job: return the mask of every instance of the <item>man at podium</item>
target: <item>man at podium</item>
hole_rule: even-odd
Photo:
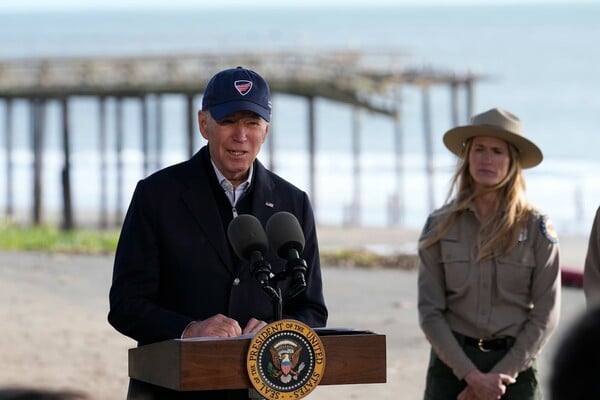
[[[248,333],[255,333],[274,319],[272,300],[260,286],[252,273],[253,265],[237,256],[228,240],[227,230],[232,219],[241,214],[252,214],[264,225],[275,212],[286,211],[297,217],[305,238],[305,245],[301,255],[306,262],[306,289],[283,304],[282,311],[283,318],[297,319],[312,327],[326,326],[327,310],[323,297],[318,245],[313,211],[307,194],[264,167],[256,158],[268,134],[271,111],[270,90],[265,80],[254,71],[238,67],[219,72],[207,83],[198,117],[199,130],[207,144],[188,160],[156,172],[138,182],[124,220],[115,257],[108,321],[118,331],[143,345],[166,340],[206,336],[217,337],[234,337]],[[221,392],[179,392],[131,379],[127,399],[248,399],[248,390]],[[284,270],[287,262],[273,249],[268,249],[263,256],[274,275]],[[282,281],[281,286],[283,291],[289,283]]]

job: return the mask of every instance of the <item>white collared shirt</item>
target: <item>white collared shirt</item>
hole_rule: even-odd
[[[250,186],[253,175],[253,164],[251,164],[249,171],[247,180],[243,182],[234,189],[233,185],[219,170],[211,159],[211,162],[217,177],[218,181],[220,185],[223,189],[232,206],[234,207],[239,199],[242,195]],[[235,207],[234,209],[234,215],[235,213]]]

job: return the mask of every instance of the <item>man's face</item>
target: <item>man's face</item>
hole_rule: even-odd
[[[257,156],[268,134],[269,124],[255,113],[248,111],[242,111],[233,113],[220,120],[214,120],[208,111],[199,111],[199,126],[202,136],[208,141],[212,160],[223,175],[234,184],[239,183],[246,179],[249,168]]]

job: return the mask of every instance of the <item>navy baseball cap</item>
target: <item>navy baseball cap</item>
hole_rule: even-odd
[[[205,89],[202,101],[202,110],[209,111],[211,115],[214,119],[219,120],[237,111],[252,111],[262,117],[265,121],[269,122],[272,108],[269,86],[263,78],[255,72],[241,67],[231,69],[223,70],[212,77],[208,83]]]

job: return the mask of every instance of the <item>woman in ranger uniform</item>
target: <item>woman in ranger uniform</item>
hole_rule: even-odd
[[[588,247],[585,260],[583,278],[583,287],[586,299],[587,305],[590,308],[597,303],[600,303],[600,206],[596,212],[595,218],[592,224],[588,242]]]
[[[419,242],[419,315],[421,327],[432,347],[424,398],[430,400],[541,399],[536,371],[535,359],[557,324],[560,305],[559,245],[551,222],[525,199],[525,182],[523,170],[538,165],[543,157],[539,148],[524,136],[520,119],[505,110],[496,108],[472,117],[470,125],[457,127],[445,133],[443,140],[447,148],[460,158],[446,204],[428,217]]]

